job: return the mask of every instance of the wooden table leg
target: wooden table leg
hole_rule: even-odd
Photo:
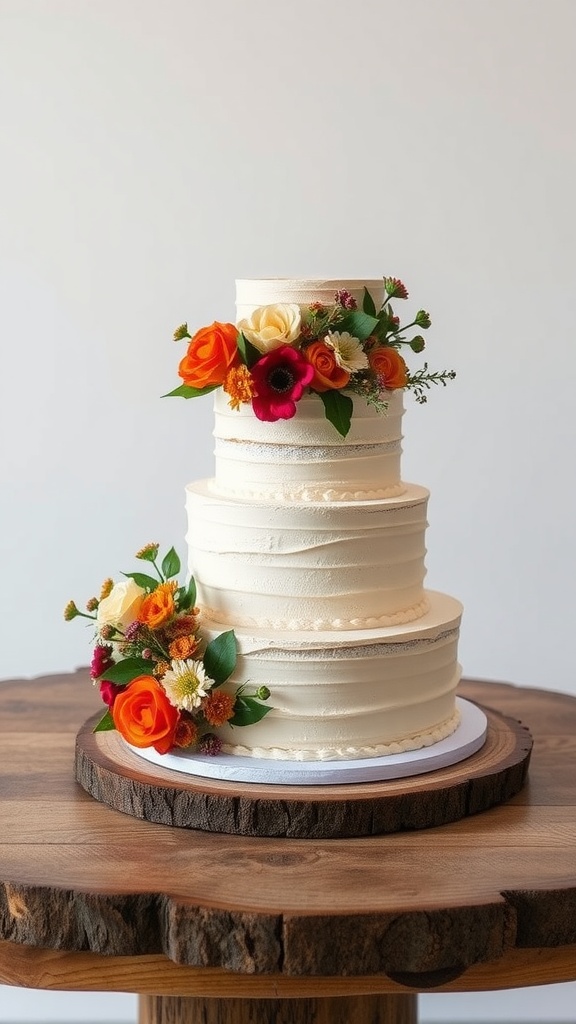
[[[393,995],[389,994],[317,998],[255,999],[225,998],[221,999],[169,996],[139,996],[139,1024],[417,1024],[417,996],[409,994]]]

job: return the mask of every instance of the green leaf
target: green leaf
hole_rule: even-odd
[[[348,396],[337,390],[331,390],[318,394],[324,405],[326,417],[339,433],[342,437],[346,437],[350,429],[353,406],[352,399]]]
[[[159,580],[146,574],[138,572],[132,572],[130,573],[123,573],[123,575],[134,580],[137,584],[139,586],[146,590],[150,591],[155,590],[159,583]]]
[[[109,709],[108,709],[103,716],[96,725],[93,730],[94,733],[101,731],[108,731],[116,729],[113,719],[112,715]]]
[[[338,325],[339,332],[348,332],[362,342],[372,335],[379,323],[377,317],[361,310],[356,310],[348,313]]]
[[[182,397],[187,399],[204,395],[209,393],[216,389],[219,385],[213,385],[202,388],[196,388],[183,384],[172,391],[162,396],[163,397]]]
[[[237,650],[236,639],[233,629],[221,634],[209,643],[203,657],[203,664],[207,674],[218,686],[227,680],[235,668],[237,659]]]
[[[272,710],[271,706],[264,705],[254,698],[237,695],[234,707],[234,716],[230,719],[228,724],[235,726],[247,726],[256,723]]]
[[[373,299],[366,287],[364,289],[363,304],[362,306],[363,312],[367,314],[372,317],[376,318],[377,310]]]
[[[193,575],[190,579],[187,587],[182,587],[178,592],[178,606],[181,611],[186,611],[195,605],[196,601],[196,585]]]
[[[240,332],[237,343],[239,352],[243,363],[249,368],[253,366],[262,356],[262,354],[246,337],[242,332]]]
[[[122,660],[106,670],[98,677],[101,681],[103,679],[117,684],[124,685],[141,675],[151,675],[156,663],[147,659],[135,657],[131,657]]]
[[[167,579],[175,576],[179,573],[181,566],[180,560],[173,546],[163,559],[161,567],[162,572]]]

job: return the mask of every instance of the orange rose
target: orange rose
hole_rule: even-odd
[[[135,679],[117,695],[111,711],[116,729],[127,742],[136,747],[141,748],[153,747],[160,754],[166,753],[174,744],[175,731],[180,717],[179,711],[169,701],[164,691],[157,681],[151,676],[142,675]]]
[[[314,376],[310,383],[310,387],[317,392],[323,392],[333,389],[340,389],[345,387],[350,378],[350,373],[337,364],[335,350],[321,341],[315,341],[303,350],[303,354],[314,369]]]
[[[200,329],[189,342],[187,353],[179,364],[179,374],[186,385],[199,389],[222,384],[230,368],[239,363],[237,346],[238,330],[233,324],[214,322],[211,326]]]
[[[384,388],[390,390],[403,388],[407,385],[408,376],[406,364],[403,358],[395,348],[386,346],[380,346],[371,350],[368,355],[370,366],[372,370],[382,381]]]
[[[175,610],[174,595],[175,584],[171,582],[161,583],[152,593],[146,595],[142,601],[138,613],[138,621],[146,625],[151,629],[155,629],[172,616]]]

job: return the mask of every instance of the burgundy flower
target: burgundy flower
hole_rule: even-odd
[[[125,687],[113,683],[107,680],[103,680],[100,684],[100,692],[103,702],[110,708],[112,707],[117,696]]]
[[[97,678],[114,664],[114,660],[112,656],[112,647],[105,645],[97,645],[94,649],[93,655],[90,668],[90,673],[92,680]]]
[[[357,304],[356,300],[348,290],[341,289],[335,292],[335,300],[338,305],[347,310],[354,310],[357,308]]]
[[[296,402],[301,398],[305,388],[310,383],[315,371],[300,352],[288,345],[283,345],[269,352],[250,368],[257,394],[252,400],[252,406],[255,414],[260,420],[273,422],[282,419],[291,419],[296,411]]]
[[[200,749],[201,753],[211,756],[216,756],[221,752],[222,746],[221,739],[213,733],[205,733],[200,740]]]

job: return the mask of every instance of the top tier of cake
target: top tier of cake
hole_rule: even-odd
[[[385,416],[360,397],[355,398],[351,429],[346,438],[342,438],[325,416],[323,405],[317,395],[302,396],[294,419],[269,423],[257,419],[248,404],[231,410],[226,392],[218,389],[215,393],[215,475],[212,484],[214,492],[231,497],[292,501],[340,501],[378,499],[398,496],[406,492],[401,480],[401,424],[403,412],[403,394],[401,389],[390,393]],[[249,316],[260,306],[280,303],[299,305],[303,310],[312,302],[333,303],[336,291],[347,290],[360,306],[366,287],[378,308],[384,300],[383,280],[237,280],[237,322]]]
[[[355,299],[358,306],[362,306],[364,288],[369,291],[377,308],[381,308],[385,295],[383,278],[371,280],[309,279],[293,279],[272,278],[268,279],[246,279],[236,280],[236,306],[237,320],[249,317],[258,307],[274,304],[295,304],[304,309],[311,303],[320,302],[328,306],[334,304],[336,291],[346,291]]]

